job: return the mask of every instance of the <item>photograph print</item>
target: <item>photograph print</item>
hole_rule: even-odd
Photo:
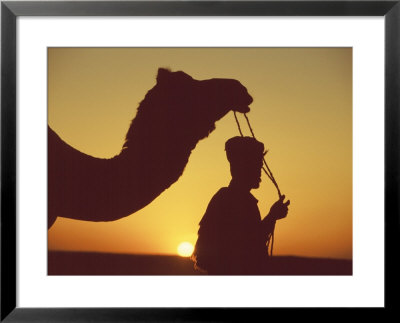
[[[269,48],[265,47],[215,48],[99,48],[49,47],[48,53],[48,275],[352,275],[353,243],[352,180],[352,48]]]

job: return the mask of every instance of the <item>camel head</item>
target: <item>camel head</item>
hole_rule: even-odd
[[[208,136],[215,128],[215,123],[231,110],[243,113],[249,112],[249,105],[253,100],[245,88],[239,81],[232,79],[220,79],[196,80],[182,71],[172,72],[168,69],[160,68],[158,72],[156,85],[147,93],[145,98],[140,104],[136,117],[132,122],[132,126],[126,137],[126,145],[131,140],[135,127],[141,125],[146,118],[146,123],[153,126],[152,132],[158,132],[160,136],[181,141],[194,144],[199,140]]]
[[[189,75],[181,71],[173,72],[163,68],[159,68],[157,78],[157,86],[160,91],[163,92],[174,105],[181,105],[187,110],[191,109],[194,112],[222,117],[231,110],[244,113],[249,112],[248,105],[252,103],[253,99],[248,93],[246,88],[238,81],[233,79],[219,79],[215,78],[206,80],[195,80]]]

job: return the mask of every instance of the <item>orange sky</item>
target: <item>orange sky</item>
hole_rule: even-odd
[[[134,116],[139,103],[154,84],[158,67],[169,67],[173,71],[182,70],[196,79],[223,78],[236,78],[245,86],[254,99],[249,117],[257,138],[269,149],[267,160],[283,193],[291,200],[288,217],[278,222],[275,232],[274,254],[342,258],[352,258],[352,48],[90,48],[50,48],[48,52],[48,99],[49,125],[69,144],[79,150],[97,157],[111,157],[119,153],[131,120]],[[76,250],[130,253],[175,254],[178,245],[185,240],[195,244],[199,222],[211,197],[219,188],[228,184],[230,179],[229,167],[224,150],[224,141],[239,134],[232,114],[217,122],[215,131],[197,145],[181,178],[147,207],[130,216],[114,222],[97,223],[58,218],[48,233],[48,247],[53,250]],[[266,215],[270,206],[277,198],[276,189],[264,174],[260,189],[251,191],[258,200],[261,214]],[[244,118],[240,117],[242,128],[249,135]]]

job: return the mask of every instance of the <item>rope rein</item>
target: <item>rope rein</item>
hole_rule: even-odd
[[[264,172],[270,179],[276,188],[278,193],[279,198],[281,198],[282,195],[278,185],[274,177],[272,172],[267,163],[264,156],[263,157],[263,163],[265,167],[262,167],[262,168]],[[252,128],[249,120],[245,112],[244,115],[253,138],[257,140],[255,136],[254,132]],[[239,132],[242,137],[244,136],[242,131],[235,111],[232,112],[234,112],[234,116],[236,121]],[[267,150],[265,154],[269,151]]]
[[[266,161],[264,155],[263,157],[263,161],[264,167],[263,165],[262,169],[267,176],[272,182],[276,188],[280,199],[282,197],[281,192],[272,172],[269,167]],[[272,231],[267,238],[266,247],[267,245],[267,252],[269,248],[270,250],[270,255],[272,258],[273,252],[274,238],[274,234],[275,224],[272,230]],[[251,133],[253,138],[256,139],[255,135],[250,123],[249,119],[246,114],[244,112],[244,116],[247,122],[247,124]],[[243,138],[243,135],[238,118],[237,119],[236,111],[233,111],[235,119],[240,134]],[[267,150],[265,154],[269,151]]]
[[[281,193],[278,185],[273,175],[273,174],[268,165],[266,162],[264,155],[263,157],[263,162],[266,168],[266,169],[263,168],[264,171],[271,180],[276,188],[278,192],[279,198],[281,198]],[[244,115],[251,133],[254,139],[256,139],[249,120],[246,114],[245,112]],[[267,149],[266,154],[268,151]]]
[[[243,134],[241,130],[240,124],[239,122],[235,111],[233,111],[234,113],[234,115],[237,125],[240,135],[243,137]]]

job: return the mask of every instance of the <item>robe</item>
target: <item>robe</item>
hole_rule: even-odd
[[[234,275],[265,274],[268,266],[268,251],[266,243],[273,231],[276,222],[267,217],[262,221],[259,210],[257,200],[250,192],[235,187],[231,184],[227,187],[223,187],[213,196],[199,225],[198,237],[192,258],[195,262],[195,267],[212,275]]]

